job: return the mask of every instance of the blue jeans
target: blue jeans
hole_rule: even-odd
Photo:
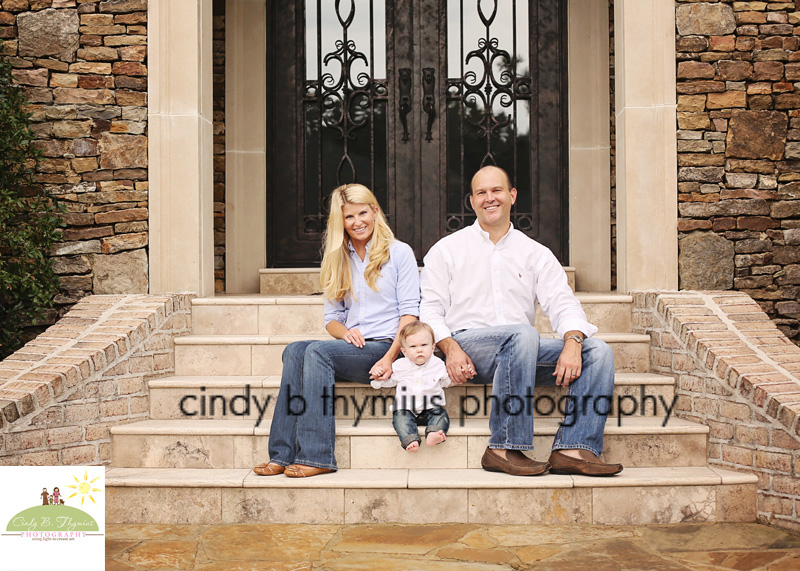
[[[421,442],[418,431],[418,426],[426,426],[426,436],[431,432],[435,432],[442,430],[446,435],[450,424],[449,417],[445,409],[441,407],[435,407],[430,409],[426,409],[417,414],[410,410],[402,409],[393,411],[393,425],[404,449],[413,442]]]
[[[369,383],[369,370],[389,349],[392,341],[367,341],[363,348],[358,348],[342,340],[324,341],[303,341],[292,343],[283,352],[283,369],[280,390],[270,430],[269,445],[270,461],[285,466],[293,463],[337,470],[334,452],[335,442],[335,379],[365,383]]]
[[[453,337],[470,358],[475,366],[477,374],[470,382],[484,384],[492,383],[492,411],[490,417],[490,448],[525,450],[533,449],[533,389],[536,384],[555,385],[553,373],[564,344],[562,339],[543,339],[531,325],[507,325],[464,330],[454,333]],[[582,348],[582,374],[569,385],[568,396],[562,400],[565,417],[555,437],[553,449],[587,449],[598,456],[602,453],[605,421],[611,406],[614,384],[614,363],[612,351],[606,342],[588,337]]]

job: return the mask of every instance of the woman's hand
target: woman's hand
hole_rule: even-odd
[[[363,348],[365,344],[365,340],[359,329],[355,328],[346,331],[342,338],[347,342],[359,348]]]
[[[392,368],[393,359],[387,355],[376,362],[370,370],[370,379],[380,381],[388,380],[391,376],[393,371]]]

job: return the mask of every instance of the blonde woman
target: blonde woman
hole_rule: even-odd
[[[335,430],[333,389],[335,378],[363,383],[388,379],[392,373],[392,363],[401,351],[395,337],[400,328],[417,319],[419,312],[419,275],[414,253],[408,245],[395,239],[373,193],[361,184],[342,185],[333,191],[324,244],[324,252],[320,278],[325,297],[324,316],[326,330],[336,340],[324,341],[303,341],[290,344],[284,351],[281,386],[270,431],[269,448],[270,462],[254,467],[255,473],[266,476],[283,473],[290,477],[307,477],[335,471],[337,467],[334,455]]]

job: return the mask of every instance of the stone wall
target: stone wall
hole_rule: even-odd
[[[634,293],[634,330],[651,336],[651,371],[675,376],[678,399],[675,406],[677,416],[709,426],[708,463],[713,466],[756,474],[759,479],[757,498],[758,519],[764,522],[800,531],[800,349],[785,337],[751,297],[743,293],[718,291],[703,292]]]
[[[174,337],[189,333],[191,325],[191,295],[156,296],[129,295],[125,296],[91,296],[83,298],[60,320],[32,341],[0,363],[0,465],[46,465],[109,464],[111,460],[110,426],[146,419],[149,415],[148,380],[174,374]]]
[[[795,2],[743,2],[728,0],[705,2],[678,0],[676,4],[677,38],[677,67],[680,281],[681,289],[735,289],[751,295],[787,336],[800,344],[800,119],[800,12]]]
[[[53,247],[54,266],[61,279],[61,292],[55,300],[61,309],[53,317],[87,294],[144,293],[148,287],[147,79],[147,0],[0,0],[0,37],[2,53],[11,59],[15,81],[24,88],[37,138],[36,145],[45,154],[37,169],[37,177],[67,208],[63,241]]]

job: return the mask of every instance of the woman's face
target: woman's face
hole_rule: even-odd
[[[375,217],[377,213],[377,208],[374,208],[367,204],[361,204],[347,203],[342,206],[342,210],[345,230],[350,237],[352,242],[357,243],[366,243],[371,239],[374,229]]]

